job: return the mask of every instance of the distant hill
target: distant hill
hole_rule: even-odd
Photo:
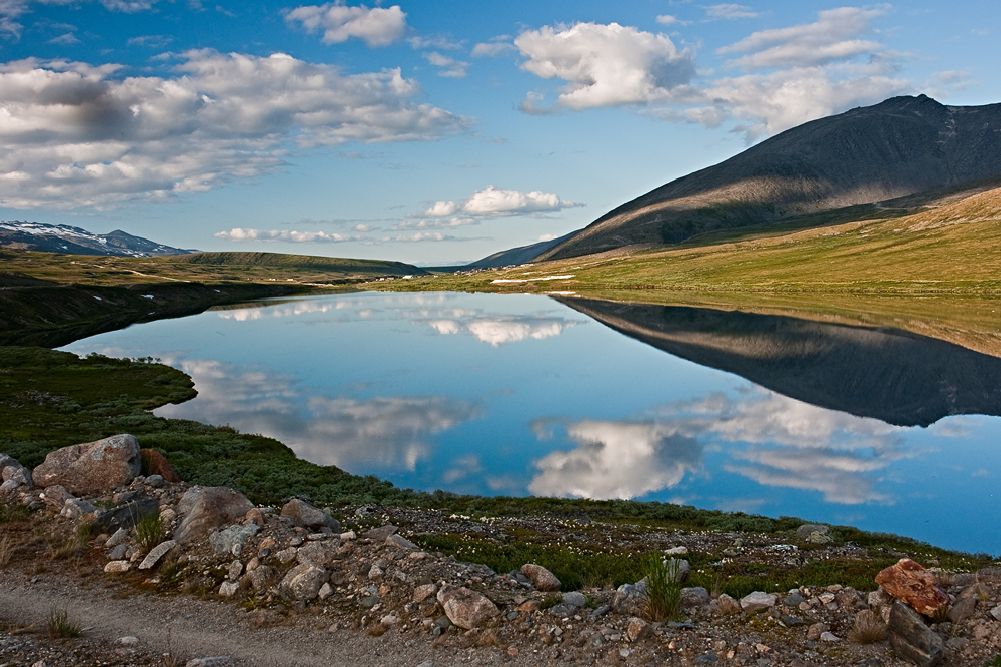
[[[22,221],[0,221],[0,248],[76,255],[142,257],[180,255],[196,252],[163,245],[121,230],[115,230],[106,234],[97,234],[75,226],[50,224]]]
[[[717,165],[688,174],[616,208],[551,248],[543,249],[534,260],[569,258],[632,246],[662,246],[682,243],[700,234],[780,222],[792,218],[936,191],[940,192],[1001,178],[1001,104],[978,106],[948,106],[923,95],[890,98],[882,103],[805,123],[766,140]]]
[[[221,267],[242,268],[253,267],[293,271],[322,273],[327,272],[356,276],[383,276],[426,275],[427,271],[411,265],[399,262],[376,260],[353,259],[257,252],[201,252],[171,259],[172,263],[184,263],[209,267]]]

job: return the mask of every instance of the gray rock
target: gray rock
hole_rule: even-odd
[[[144,497],[125,502],[98,513],[94,523],[95,530],[106,532],[116,531],[122,528],[131,529],[140,521],[148,517],[158,515],[160,510],[159,503],[155,498]]]
[[[689,577],[691,569],[689,562],[685,559],[679,559],[671,557],[665,561],[668,573],[668,580],[673,583],[680,584],[685,582]]]
[[[592,610],[588,617],[592,620],[597,620],[604,617],[612,611],[611,605],[601,605]]]
[[[449,621],[453,624],[467,630],[473,629],[481,626],[500,613],[498,609],[486,596],[464,587],[443,589],[438,592],[437,599]]]
[[[783,600],[783,604],[789,607],[796,608],[805,601],[805,597],[798,591],[791,591]]]
[[[547,592],[557,591],[561,588],[561,583],[557,577],[550,571],[544,567],[536,564],[524,564],[520,569],[521,574],[527,577],[535,589],[540,591]]]
[[[417,550],[417,545],[398,534],[393,534],[386,538],[385,542],[387,545],[406,550]]]
[[[558,618],[568,618],[576,613],[579,608],[565,602],[561,602],[554,605],[547,610],[549,614]]]
[[[118,546],[126,542],[128,538],[128,532],[125,528],[120,528],[111,535],[105,543],[105,547],[112,548]]]
[[[678,547],[673,547],[664,551],[665,556],[683,556],[688,554],[688,548],[684,546],[676,546]]]
[[[134,636],[124,636],[119,638],[115,641],[115,645],[122,646],[134,646],[139,644],[139,639]]]
[[[220,556],[229,555],[238,555],[242,550],[245,543],[259,532],[260,528],[254,523],[233,525],[218,531],[213,531],[208,538],[215,554]]]
[[[742,610],[748,613],[755,613],[775,606],[777,600],[777,596],[759,591],[755,591],[740,599],[740,605]]]
[[[796,534],[798,538],[806,542],[816,544],[826,544],[831,543],[833,539],[830,534],[830,527],[825,525],[817,524],[803,524],[797,528]]]
[[[630,615],[639,615],[643,613],[646,607],[647,596],[646,591],[646,583],[642,581],[635,584],[624,584],[618,587],[612,601],[612,609],[618,613]]]
[[[389,524],[371,529],[363,533],[362,537],[377,542],[384,542],[391,535],[395,534],[398,530],[396,526]]]
[[[132,435],[122,434],[100,440],[62,448],[49,453],[43,462],[31,472],[35,483],[41,486],[61,485],[74,494],[100,494],[128,484],[140,473],[140,458],[138,442]]]
[[[240,590],[240,582],[227,580],[221,583],[219,590],[219,595],[226,598],[233,597]]]
[[[243,578],[256,592],[261,592],[267,589],[270,584],[276,577],[276,573],[275,569],[267,565],[261,565],[247,573]]]
[[[151,569],[171,550],[178,544],[175,540],[168,540],[158,545],[151,550],[140,564],[138,569],[143,570]]]
[[[586,598],[583,593],[576,591],[571,592],[566,592],[562,594],[562,602],[576,608],[583,608],[586,604]]]
[[[212,530],[231,523],[241,518],[254,506],[243,494],[225,487],[207,487],[195,486],[187,490],[178,503],[178,510],[183,518],[175,533],[175,538],[179,543],[184,544],[204,537]]]
[[[203,657],[190,660],[186,663],[185,667],[230,667],[236,664],[232,657],[228,656],[214,656],[212,657]]]
[[[702,587],[687,587],[681,589],[681,603],[683,607],[695,607],[704,605],[709,603],[710,599],[710,595],[706,589]]]
[[[841,641],[841,638],[829,631],[826,631],[821,634],[819,638],[821,641],[828,642],[832,643]]]
[[[289,600],[307,602],[316,598],[321,588],[329,576],[325,569],[306,564],[300,564],[290,570],[279,585],[279,591],[282,596]]]
[[[996,621],[1001,621],[1001,605],[998,605],[990,610],[990,614]]]
[[[114,560],[105,564],[103,572],[111,574],[118,574],[126,572],[131,569],[131,564],[126,560]]]
[[[75,498],[66,500],[60,514],[62,516],[71,519],[78,519],[84,516],[92,513],[96,511],[95,505],[86,500]]]
[[[327,567],[336,559],[337,555],[336,546],[317,542],[311,542],[296,550],[296,558],[299,564],[309,564],[314,566],[323,568]]]
[[[0,479],[4,482],[13,481],[18,486],[26,486],[30,489],[32,486],[32,479],[30,470],[11,457],[5,454],[0,454]]]
[[[0,495],[7,495],[12,493],[22,487],[20,483],[14,480],[7,480],[0,483]]]
[[[109,560],[121,560],[125,559],[128,551],[128,545],[123,543],[115,546],[106,553]]]
[[[164,479],[160,474],[154,474],[149,476],[145,479],[145,483],[149,486],[153,488],[162,488],[166,483]]]
[[[891,609],[888,630],[890,642],[896,656],[920,667],[931,667],[939,663],[943,654],[943,639],[927,626],[921,615],[901,602],[894,602]]]
[[[282,507],[281,516],[291,519],[296,527],[316,528],[328,528],[334,531],[340,531],[340,523],[326,512],[301,499],[293,498]]]
[[[950,608],[948,614],[949,619],[953,623],[959,623],[972,616],[976,608],[977,600],[975,597],[971,596],[964,597],[960,596]]]

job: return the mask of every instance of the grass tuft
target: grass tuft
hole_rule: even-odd
[[[164,535],[163,526],[159,514],[152,514],[139,520],[135,525],[135,536],[137,545],[143,553],[147,553],[155,547],[161,542]]]
[[[870,610],[863,610],[856,615],[853,628],[849,631],[849,639],[854,642],[860,644],[869,644],[882,641],[886,638],[887,632],[887,627],[879,615]]]
[[[51,638],[74,638],[79,637],[82,633],[82,629],[80,625],[69,618],[68,613],[65,609],[52,608],[49,613],[47,623],[48,633]]]
[[[679,615],[681,607],[681,590],[678,561],[674,559],[665,560],[661,555],[655,555],[650,558],[646,572],[647,587],[645,608],[647,619],[654,622],[674,619]]]

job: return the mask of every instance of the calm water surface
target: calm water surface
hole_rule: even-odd
[[[1001,457],[1001,368],[1001,360],[933,340],[904,334],[697,309],[630,306],[528,295],[355,293],[272,301],[140,325],[82,340],[64,349],[81,354],[96,352],[117,356],[156,356],[192,375],[199,394],[195,400],[158,409],[159,415],[186,418],[276,437],[305,459],[383,478],[403,487],[481,494],[565,496],[670,501],[705,508],[793,516],[903,534],[951,548],[1001,554],[1001,505],[997,491]]]

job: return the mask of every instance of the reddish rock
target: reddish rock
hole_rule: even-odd
[[[104,493],[129,484],[140,472],[139,444],[132,435],[122,434],[96,441],[62,448],[49,453],[42,464],[35,468],[32,474],[35,485],[41,487],[60,485],[72,494],[89,494]]]
[[[934,575],[915,561],[906,558],[883,570],[876,576],[875,581],[887,593],[894,598],[903,602],[919,613],[929,617],[934,617],[943,613],[949,605],[949,597],[939,585]]]
[[[147,476],[156,474],[161,476],[167,483],[178,483],[182,481],[181,478],[163,454],[153,449],[140,449],[140,453],[144,469]]]

